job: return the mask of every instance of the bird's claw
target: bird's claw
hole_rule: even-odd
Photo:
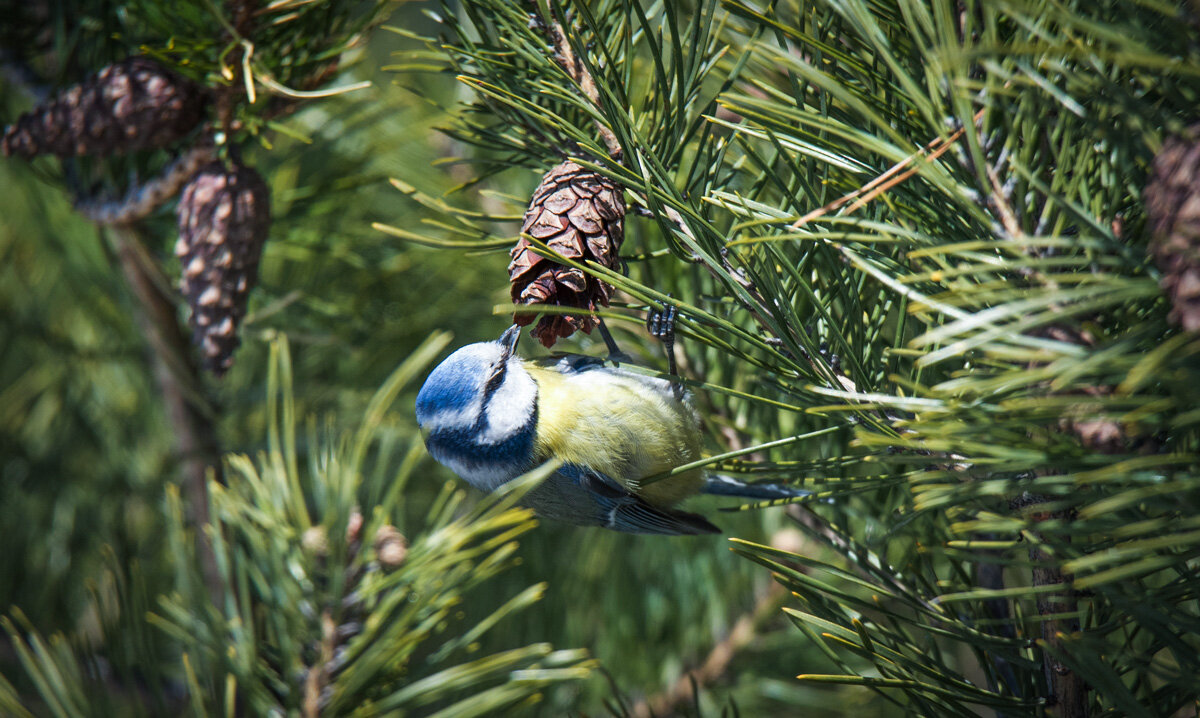
[[[663,342],[664,348],[668,361],[670,375],[678,374],[674,354],[675,326],[678,315],[678,308],[670,304],[664,304],[662,310],[653,309],[649,312],[646,324],[648,332],[653,336]]]
[[[646,326],[651,335],[666,343],[673,343],[674,339],[675,324],[678,316],[678,309],[673,305],[665,304],[663,310],[651,310],[648,315]]]

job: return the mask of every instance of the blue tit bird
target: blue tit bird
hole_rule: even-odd
[[[706,479],[699,468],[642,486],[640,480],[700,459],[699,420],[684,391],[671,381],[627,371],[598,358],[573,353],[526,361],[515,353],[521,328],[514,325],[495,341],[470,344],[455,351],[430,373],[417,397],[416,415],[431,456],[477,488],[489,492],[551,459],[560,460],[561,467],[524,497],[523,502],[542,517],[578,525],[599,526],[626,532],[670,535],[720,533],[705,517],[673,508],[681,500],[700,492],[771,499],[803,495],[785,487],[749,485],[727,478]]]

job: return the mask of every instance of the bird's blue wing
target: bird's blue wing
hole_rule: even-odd
[[[615,480],[601,473],[569,463],[560,468],[556,475],[573,483],[573,488],[581,494],[592,507],[594,522],[611,529],[632,533],[663,534],[667,535],[721,533],[718,528],[699,515],[663,507],[656,507],[630,492]]]

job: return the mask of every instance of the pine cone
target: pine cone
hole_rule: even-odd
[[[57,97],[24,114],[5,130],[0,149],[5,156],[14,155],[29,158],[45,152],[64,157],[75,155],[104,156],[169,145],[191,131],[203,118],[205,92],[200,86],[164,68],[147,57],[132,57],[103,69],[82,83],[71,87]]]
[[[618,252],[624,237],[623,226],[625,207],[622,189],[610,180],[569,160],[550,170],[536,189],[524,218],[522,232],[542,241],[564,257],[582,262],[591,260],[611,269],[619,264]],[[593,311],[609,304],[611,286],[578,270],[536,255],[527,239],[521,238],[511,252],[512,260],[509,266],[512,299],[515,304],[569,306]],[[596,319],[588,316],[547,315],[542,317],[532,334],[547,347],[579,330],[590,332],[596,325]],[[524,326],[534,320],[536,312],[515,314],[513,321]]]
[[[248,295],[256,280],[259,261],[270,223],[269,190],[259,174],[251,168],[239,165],[228,169],[219,161],[201,169],[185,186],[177,209],[179,236],[175,251],[181,259],[182,271],[180,286],[191,308],[190,322],[193,328],[193,341],[201,350],[206,368],[220,377],[231,365],[233,352],[239,344],[237,328],[246,311]]]
[[[1200,125],[1194,125],[1181,135],[1168,138],[1153,162],[1150,179],[1145,190],[1145,201],[1149,228],[1153,237],[1150,249],[1163,275],[1161,285],[1170,297],[1173,307],[1169,316],[1190,332],[1200,331]]]

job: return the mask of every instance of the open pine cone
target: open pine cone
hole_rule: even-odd
[[[68,89],[55,98],[20,116],[16,122],[5,130],[0,149],[5,156],[14,155],[28,158],[45,153],[66,157],[76,155],[104,156],[166,146],[185,136],[202,121],[206,94],[200,86],[168,70],[147,57],[131,57],[101,70],[83,82]]]
[[[181,259],[182,271],[180,286],[191,309],[190,322],[193,328],[193,341],[200,348],[205,367],[219,376],[231,366],[233,353],[240,341],[236,330],[246,311],[249,292],[256,281],[259,261],[270,224],[269,191],[261,176],[251,168],[238,164],[228,168],[219,161],[200,169],[184,188],[177,209],[179,236],[175,251]]]
[[[1172,301],[1171,319],[1181,324],[1186,331],[1193,332],[1200,330],[1200,125],[1194,125],[1182,135],[1168,138],[1153,162],[1151,176],[1144,194],[1149,228],[1152,235],[1150,250],[1163,274],[1161,285]]]
[[[625,204],[622,189],[606,177],[568,161],[550,170],[536,189],[524,218],[522,233],[540,240],[564,257],[581,262],[594,261],[611,269],[619,264],[619,249],[624,237]],[[609,304],[611,287],[578,269],[562,265],[536,254],[527,239],[522,237],[511,252],[512,261],[509,266],[512,299],[515,304],[565,306],[593,311]],[[588,316],[547,315],[542,317],[532,333],[547,347],[579,330],[590,332],[596,325],[596,320]],[[532,323],[537,311],[516,314],[513,321],[522,325]]]

